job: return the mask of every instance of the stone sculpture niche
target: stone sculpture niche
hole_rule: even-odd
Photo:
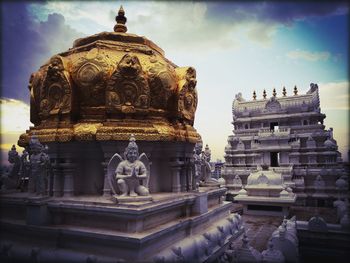
[[[139,154],[137,145],[135,141],[134,135],[131,135],[128,146],[125,148],[124,159],[117,153],[113,155],[108,164],[107,170],[109,182],[114,196],[114,200],[119,203],[122,202],[149,201],[153,200],[149,193],[150,164],[149,160],[145,153]]]

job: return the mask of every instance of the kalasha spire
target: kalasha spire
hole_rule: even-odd
[[[127,18],[125,16],[125,12],[122,6],[120,6],[120,8],[118,12],[118,14],[115,19],[117,23],[114,27],[114,31],[117,32],[126,33],[127,31],[127,27],[125,25]]]

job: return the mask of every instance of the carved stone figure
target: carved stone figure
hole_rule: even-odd
[[[21,159],[20,179],[20,183],[19,188],[20,188],[22,192],[27,190],[28,184],[27,186],[29,175],[30,177],[30,169],[29,154],[27,150],[25,149],[24,149],[22,154]]]
[[[149,162],[147,157],[144,153],[139,156],[138,147],[132,134],[129,143],[125,150],[124,155],[124,161],[120,155],[116,153],[111,159],[108,165],[108,171],[109,179],[111,183],[111,187],[114,194],[121,193],[120,196],[128,196],[132,197],[143,196],[148,196],[149,194],[148,183],[149,185]]]
[[[194,173],[193,171],[192,189],[197,190],[199,185],[199,181],[202,176],[202,159],[201,157],[203,144],[201,139],[196,144],[194,149],[193,160],[193,167]]]
[[[208,145],[206,145],[204,152],[203,152],[201,157],[202,159],[202,175],[201,180],[204,184],[208,185],[209,184],[218,184],[218,182],[216,179],[212,178],[212,170],[210,162],[211,158],[211,152]]]
[[[320,191],[324,190],[325,184],[325,183],[321,175],[318,175],[315,180],[314,182],[314,186],[316,191]]]
[[[237,186],[242,187],[242,181],[239,175],[237,174],[236,174],[234,179],[233,180],[233,184]]]
[[[0,178],[1,182],[1,190],[4,190],[15,189],[19,186],[19,182],[20,174],[19,176],[21,164],[21,160],[16,149],[15,145],[13,145],[11,149],[8,153],[8,160],[10,164],[7,173],[3,174]]]
[[[346,215],[347,215],[348,211],[348,206],[349,206],[348,202],[340,199],[337,200],[333,202],[333,206],[337,209],[337,216],[338,222],[340,222],[342,218]]]
[[[49,169],[50,160],[48,155],[44,151],[44,147],[39,141],[35,133],[31,138],[29,145],[29,147],[31,154],[29,160],[30,169],[30,173],[28,187],[28,193],[35,193],[39,195],[46,195],[46,190],[47,180]]]

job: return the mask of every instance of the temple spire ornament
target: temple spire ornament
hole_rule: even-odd
[[[257,95],[256,97],[256,91],[254,89],[253,96],[253,100],[256,100]]]
[[[266,90],[264,88],[263,93],[263,98],[266,99]]]
[[[283,92],[282,93],[284,97],[286,97],[286,93],[287,94],[285,86],[283,88]]]
[[[298,95],[298,90],[296,84],[294,87],[294,95]]]
[[[114,31],[116,32],[125,33],[127,32],[127,27],[125,25],[127,18],[125,16],[125,12],[122,6],[123,5],[121,5],[117,15],[115,19],[117,23],[114,27]]]
[[[276,97],[277,93],[276,94],[276,89],[274,87],[273,92],[273,96]]]

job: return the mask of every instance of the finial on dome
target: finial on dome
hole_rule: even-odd
[[[253,100],[256,100],[256,91],[254,89],[253,96]]]
[[[263,93],[263,98],[266,99],[266,90],[264,88]]]
[[[114,27],[114,31],[117,32],[126,33],[127,31],[127,27],[125,25],[127,18],[125,16],[125,12],[122,5],[121,5],[117,15],[115,19],[117,23]]]
[[[276,94],[276,89],[274,87],[273,92],[273,96],[276,97],[277,93]]]
[[[284,85],[283,88],[283,92],[282,93],[284,97],[287,95],[286,89]]]
[[[298,95],[298,90],[296,84],[294,87],[294,95]]]

